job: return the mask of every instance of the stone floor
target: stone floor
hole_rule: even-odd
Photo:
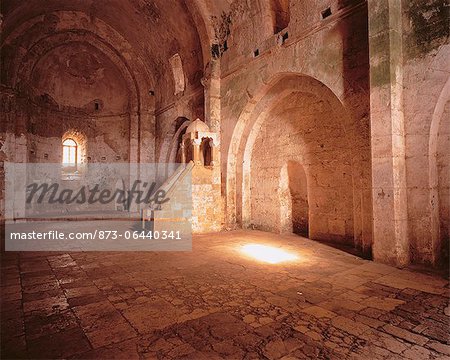
[[[250,232],[237,231],[213,235],[195,236],[193,252],[139,253],[3,253],[1,261],[1,358],[88,358],[109,359],[117,358],[204,359],[226,358],[233,359],[331,359],[450,359],[448,281],[440,277],[394,268],[364,260],[336,249],[293,235],[283,236],[254,231]],[[241,253],[240,246],[249,243],[268,244],[281,247],[297,255],[297,260],[280,264],[268,264],[257,261]]]

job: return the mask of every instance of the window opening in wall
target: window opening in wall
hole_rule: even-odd
[[[254,54],[253,52],[254,57],[260,56],[259,55],[259,49],[254,50]]]
[[[277,42],[279,45],[283,45],[287,40],[289,37],[289,35],[287,31],[284,33],[280,33],[277,38]]]
[[[321,12],[322,19],[324,19],[332,15],[332,12],[330,7],[328,7],[328,8]]]
[[[63,163],[65,166],[72,167],[76,167],[77,161],[77,154],[78,146],[76,142],[72,139],[69,138],[63,141]]]

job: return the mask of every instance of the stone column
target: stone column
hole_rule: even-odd
[[[211,61],[205,77],[202,82],[205,88],[205,114],[206,122],[210,129],[210,131],[216,134],[216,143],[215,156],[213,157],[214,165],[219,167],[224,177],[226,172],[225,165],[221,169],[221,151],[220,147],[221,135],[221,104],[220,71],[220,59],[211,59]],[[221,187],[221,191],[225,194],[225,189]],[[224,178],[220,180],[225,184]]]
[[[207,75],[202,79],[202,83],[204,87],[205,99],[205,121],[209,127],[212,132],[220,133],[220,114],[221,110],[220,95],[220,59],[211,59],[208,69],[206,69]]]
[[[129,146],[129,183],[127,188],[130,190],[133,185],[135,181],[139,180],[140,176],[139,172],[140,152],[139,136],[140,130],[140,118],[138,113],[130,113],[129,136],[130,141]],[[130,205],[129,212],[137,212],[140,210],[137,204],[133,201]]]
[[[139,147],[139,155],[140,163],[144,164],[155,163],[156,156],[155,153],[155,116],[153,112],[148,111],[141,114],[141,118],[139,132],[139,138],[140,142]]]
[[[201,160],[200,151],[201,139],[193,139],[192,142],[192,146],[193,160],[196,165],[202,165]]]
[[[219,159],[220,154],[219,151],[219,142],[218,144],[217,140],[212,140],[210,141],[211,151],[211,166],[216,166],[220,164]]]
[[[369,0],[369,36],[371,131],[373,218],[373,254],[374,260],[391,264],[401,267],[409,264],[409,243],[408,239],[405,149],[404,116],[403,111],[403,64],[402,41],[402,2],[395,0]]]

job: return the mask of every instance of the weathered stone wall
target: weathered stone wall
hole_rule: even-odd
[[[440,0],[426,2],[418,1],[385,2],[369,1],[371,80],[372,162],[374,209],[374,259],[404,266],[411,262],[438,265],[446,255],[449,240],[440,231],[440,224],[445,221],[440,213],[439,194],[442,190],[439,184],[439,167],[436,159],[441,158],[437,144],[445,105],[449,98],[449,84],[448,6]]]
[[[36,63],[28,81],[19,83],[15,90],[3,95],[5,100],[2,104],[2,111],[7,119],[9,130],[16,136],[23,136],[26,141],[27,151],[18,160],[13,152],[6,155],[8,161],[23,161],[37,163],[58,163],[62,161],[62,141],[71,136],[83,149],[83,153],[79,160],[84,163],[91,162],[105,162],[128,161],[130,157],[130,124],[131,120],[130,105],[126,82],[112,62],[102,56],[95,48],[86,45],[76,44],[74,45],[63,45],[48,53]]]
[[[220,189],[220,169],[217,167],[207,167],[195,165],[192,170],[192,231],[195,233],[200,233],[217,232],[221,230],[223,226],[223,222],[222,201]]]
[[[303,92],[296,92],[284,99],[270,111],[262,125],[254,145],[251,158],[251,226],[270,231],[280,231],[284,217],[291,215],[280,211],[282,198],[279,193],[282,168],[290,161],[297,161],[305,168],[309,209],[309,237],[313,239],[334,240],[353,243],[353,197],[351,151],[351,139],[347,138],[340,118],[341,114],[332,107],[341,105],[337,102],[330,101],[326,93],[320,93],[321,97],[307,92],[307,82]],[[288,179],[293,183],[301,182],[301,178]]]
[[[226,196],[228,222],[231,227],[236,223],[248,226],[255,220],[253,211],[261,211],[256,217],[263,219],[264,209],[272,207],[274,212],[265,220],[264,228],[275,230],[279,226],[279,201],[275,201],[258,210],[254,206],[250,215],[245,210],[246,197],[256,200],[253,196],[265,185],[258,182],[256,167],[262,165],[263,157],[267,158],[267,164],[277,161],[272,170],[274,178],[270,183],[268,192],[276,194],[277,181],[282,163],[291,160],[299,159],[306,151],[304,146],[306,130],[301,116],[298,111],[293,120],[288,116],[267,116],[267,127],[272,126],[282,145],[277,145],[269,130],[263,133],[269,137],[263,147],[262,137],[253,148],[256,163],[251,175],[251,194],[246,194],[244,189],[250,187],[245,178],[245,168],[251,159],[246,156],[247,139],[265,108],[269,109],[292,91],[301,91],[302,80],[292,78],[300,75],[309,77],[324,85],[326,89],[338,99],[343,112],[340,116],[341,127],[347,136],[347,148],[354,149],[347,159],[349,169],[335,168],[338,179],[345,172],[350,184],[349,196],[342,202],[340,197],[321,198],[322,202],[330,202],[323,207],[345,209],[337,225],[326,224],[318,228],[319,237],[329,233],[330,228],[341,240],[351,234],[353,244],[370,253],[371,235],[370,150],[368,117],[369,113],[367,14],[364,2],[331,2],[332,15],[322,20],[321,12],[329,6],[324,2],[291,2],[291,12],[288,29],[288,37],[280,46],[281,40],[264,21],[256,22],[256,18],[263,19],[265,10],[254,6],[251,10],[242,5],[242,13],[231,19],[230,47],[221,58],[222,69],[221,82],[221,108],[223,192]],[[333,169],[319,163],[314,173],[333,177]],[[333,118],[333,108],[329,113],[314,116],[320,125]],[[320,131],[309,134],[309,142],[319,144],[324,133]],[[340,151],[339,141],[329,141],[330,153]],[[327,100],[318,96],[317,103]],[[301,20],[307,16],[308,21]],[[239,40],[239,45],[233,46]]]
[[[438,185],[439,207],[439,233],[439,238],[441,242],[440,247],[441,255],[439,260],[442,265],[448,263],[449,253],[450,223],[450,149],[450,101],[447,101],[438,133],[437,144],[437,156],[436,161],[438,173]]]
[[[448,248],[449,244],[448,225],[449,220],[448,207],[448,173],[449,161],[448,154],[450,148],[448,114],[445,110],[450,99],[450,87],[449,78],[450,74],[449,15],[449,8],[445,0],[435,0],[426,2],[414,0],[415,1],[403,1],[404,78],[404,103],[406,150],[406,165],[408,209],[408,222],[411,256],[412,262],[438,265],[448,263]]]

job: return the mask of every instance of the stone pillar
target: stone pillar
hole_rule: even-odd
[[[137,167],[139,180],[150,183],[154,181],[157,182],[160,174],[164,176],[164,170],[160,172],[160,167],[167,165],[165,164],[155,164],[155,117],[154,112],[147,109],[140,114],[139,131],[139,138],[138,155],[139,163]],[[143,205],[139,205],[139,207],[146,207]],[[150,105],[146,104],[147,108]]]
[[[143,164],[154,163],[156,158],[155,151],[155,142],[156,144],[155,135],[155,116],[153,112],[148,111],[141,114],[141,118],[139,132],[139,162]]]
[[[205,97],[205,122],[209,127],[211,131],[220,134],[220,114],[221,110],[220,91],[220,59],[211,59],[205,78],[202,79],[202,83],[204,87]]]
[[[220,164],[219,159],[220,154],[219,151],[219,145],[217,141],[210,140],[211,152],[211,166],[216,166]]]
[[[139,170],[140,154],[139,134],[140,132],[140,118],[138,113],[131,113],[130,115],[129,134],[130,138],[129,149],[129,183],[127,187],[129,191],[135,182],[140,178]],[[137,212],[140,210],[137,204],[133,201],[130,205],[129,212]]]
[[[211,59],[211,61],[205,77],[202,82],[205,88],[205,118],[211,132],[215,133],[217,137],[215,156],[213,157],[214,165],[221,167],[221,151],[220,147],[221,125],[221,99],[220,76],[220,59]],[[223,171],[223,176],[225,176],[225,171]],[[223,193],[225,189],[221,187]]]
[[[402,2],[395,0],[369,0],[369,35],[370,81],[371,134],[372,168],[373,225],[373,254],[374,260],[402,267],[409,263],[409,244],[408,237],[405,150],[404,116],[403,111],[403,64],[402,41]]]
[[[202,165],[201,159],[200,152],[201,139],[193,139],[192,142],[192,146],[193,160],[196,165]]]

